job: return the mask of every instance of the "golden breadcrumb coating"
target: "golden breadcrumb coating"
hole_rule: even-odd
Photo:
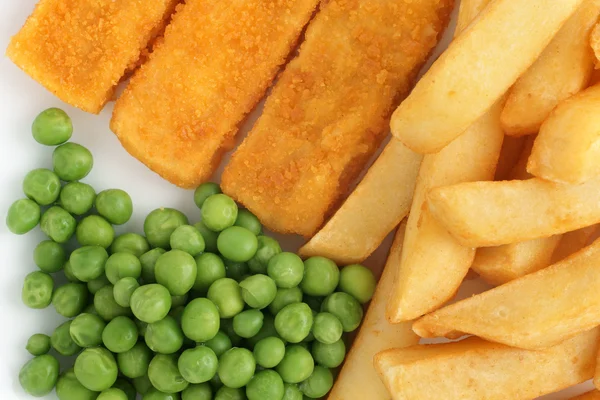
[[[164,178],[181,187],[194,187],[209,178],[220,160],[222,153],[231,148],[238,125],[259,101],[293,48],[300,34],[316,8],[318,0],[190,0],[180,7],[165,32],[165,36],[152,53],[148,62],[135,73],[124,93],[117,101],[111,124],[112,129],[129,152]]]
[[[223,190],[255,213],[268,228],[278,232],[311,235],[322,225],[328,213],[335,207],[388,132],[388,123],[391,112],[408,92],[417,72],[426,60],[448,22],[454,0],[331,0],[325,4],[309,26],[298,56],[285,69],[267,100],[263,114],[240,148],[236,151],[222,178]]]
[[[41,0],[18,34],[13,37],[7,50],[7,56],[19,67],[62,100],[85,111],[98,113],[107,101],[111,99],[115,86],[131,66],[135,64],[150,41],[164,26],[179,0]]]

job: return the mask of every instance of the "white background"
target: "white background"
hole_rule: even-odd
[[[99,116],[87,114],[61,102],[13,65],[4,53],[11,35],[17,32],[35,5],[35,0],[0,0],[0,400],[30,399],[22,390],[18,382],[18,371],[30,357],[24,348],[29,335],[40,332],[50,334],[64,319],[55,313],[52,306],[45,310],[30,310],[21,303],[20,296],[21,286],[25,275],[36,269],[32,259],[32,252],[36,244],[45,238],[38,229],[24,236],[16,236],[7,231],[4,222],[6,211],[14,200],[23,197],[21,186],[22,179],[29,170],[42,167],[51,168],[51,149],[37,144],[33,139],[30,132],[31,123],[39,112],[49,107],[61,107],[73,118],[74,132],[72,140],[88,147],[95,157],[94,170],[85,180],[98,191],[109,188],[121,188],[130,193],[134,202],[134,215],[126,229],[141,232],[144,216],[153,209],[162,206],[175,207],[185,212],[193,223],[197,221],[199,213],[193,202],[192,192],[177,188],[160,178],[126,153],[108,127],[112,105],[108,105]],[[366,264],[379,269],[384,262],[389,239]],[[548,397],[546,399],[566,399],[591,387],[590,384]],[[281,238],[284,246],[289,250],[294,250],[303,242],[299,237]],[[256,116],[256,111],[241,129],[241,137],[247,130]],[[463,290],[464,294],[479,286],[477,282],[471,282],[471,287]]]

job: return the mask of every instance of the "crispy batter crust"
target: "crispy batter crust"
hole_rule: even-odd
[[[134,65],[156,32],[161,30],[179,0],[129,0],[125,1],[103,0],[41,0],[18,34],[13,37],[7,50],[7,55],[19,67],[62,100],[85,111],[98,113],[111,98],[114,88],[130,65]]]
[[[385,136],[390,115],[394,107],[408,92],[417,72],[437,42],[449,19],[454,0],[332,0],[322,5],[322,9],[307,29],[306,40],[301,47],[299,56],[288,65],[268,98],[263,114],[226,169],[222,181],[224,191],[255,213],[268,228],[279,232],[311,235],[322,224],[327,214],[338,202]]]
[[[223,152],[231,148],[238,124],[261,98],[290,52],[317,5],[319,0],[234,0],[225,2],[220,0],[189,0],[178,11],[166,30],[164,38],[151,55],[149,61],[137,71],[124,93],[117,102],[110,126],[129,152],[167,180],[181,187],[194,187],[206,180],[212,174]]]

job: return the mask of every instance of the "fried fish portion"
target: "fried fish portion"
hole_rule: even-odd
[[[332,0],[323,4],[320,11],[309,26],[298,56],[288,64],[268,98],[262,115],[225,170],[222,181],[224,191],[255,213],[267,227],[277,232],[311,235],[321,226],[327,215],[339,202],[386,135],[389,118],[393,109],[408,92],[418,71],[436,44],[448,21],[454,0],[427,0],[419,1],[397,0]]]
[[[117,101],[110,126],[126,150],[164,178],[179,186],[191,188],[205,181],[212,173],[219,162],[223,152],[231,148],[238,125],[259,101],[286,59],[317,5],[319,0],[233,0],[225,2],[217,0],[188,0],[177,12],[165,32],[164,39],[158,44],[147,62],[134,75],[124,93]]]
[[[7,50],[7,56],[19,67],[62,100],[87,112],[98,113],[113,94],[115,86],[130,67],[136,63],[151,41],[163,28],[180,0],[157,0],[153,1],[137,0],[120,1],[108,0],[41,0],[22,28],[12,39]]]

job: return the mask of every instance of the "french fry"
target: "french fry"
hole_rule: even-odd
[[[594,27],[590,35],[590,44],[594,53],[595,59],[596,68],[598,69],[600,66],[600,22],[598,22]]]
[[[419,82],[411,94],[396,110],[391,121],[392,133],[412,150],[421,153],[430,153],[438,151],[464,132],[471,124],[491,107],[538,57],[567,19],[572,15],[583,0],[566,0],[549,2],[545,0],[496,0],[487,7],[462,35],[455,39]]]
[[[584,393],[584,394],[571,398],[571,400],[600,400],[600,391],[596,390],[592,390],[592,391]]]
[[[600,388],[600,363],[599,365],[600,357],[600,351],[599,351],[596,356],[596,367],[593,379],[593,383],[596,388],[596,389]],[[597,397],[600,399],[600,396]]]
[[[463,245],[476,247],[495,246],[529,240],[573,231],[600,222],[600,177],[578,185],[563,185],[536,178],[522,181],[480,182],[463,183],[434,189],[428,194],[428,207],[434,215]]]
[[[588,380],[594,374],[595,356],[598,347],[599,329],[595,328],[544,351],[531,351],[513,348],[474,337],[453,343],[414,346],[404,349],[391,349],[378,354],[375,365],[386,386],[392,394],[393,400],[507,400],[519,400],[532,399],[545,394],[552,393]]]
[[[387,307],[388,318],[395,323],[411,320],[436,309],[453,297],[469,269],[475,254],[475,249],[463,246],[435,220],[425,205],[426,194],[432,188],[459,182],[485,180],[493,178],[504,135],[500,128],[499,117],[503,103],[499,102],[462,135],[437,154],[425,156],[419,173],[414,199],[408,221],[405,248],[401,263],[397,265],[398,271],[394,288]]]
[[[511,172],[516,164],[519,160],[523,151],[525,141],[525,137],[519,137],[505,136],[503,142],[496,169],[495,180],[500,181],[509,179]]]
[[[318,255],[328,257],[340,264],[349,264],[362,262],[372,253],[407,214],[410,209],[417,176],[422,157],[406,148],[400,141],[392,140],[387,145],[360,183],[340,208],[321,230],[298,251],[303,258]]]
[[[595,85],[563,102],[553,111],[548,119],[543,123],[533,148],[532,154],[528,163],[528,171],[535,176],[552,181],[573,184],[579,184],[596,177],[600,175],[600,115],[598,111],[600,104],[600,85]]]
[[[577,252],[590,243],[590,241],[598,231],[598,225],[587,227],[574,231],[563,234],[552,256],[551,265],[566,258]]]
[[[396,272],[396,266],[400,261],[406,224],[404,223],[399,226],[387,260],[386,265],[357,337],[354,342],[343,367],[329,396],[328,400],[388,400],[390,395],[378,375],[373,365],[373,358],[378,352],[391,348],[399,348],[418,344],[418,337],[411,331],[409,323],[397,324],[390,324],[385,317],[385,305],[391,292]]]
[[[589,43],[589,35],[600,14],[600,0],[585,0],[582,5],[564,25],[537,60],[516,82],[511,88],[501,118],[503,128],[507,134],[516,136],[534,134],[538,132],[543,121],[549,116],[551,111],[562,101],[584,89],[589,81],[593,68],[593,55]]]
[[[600,239],[566,259],[538,272],[519,278],[496,288],[463,300],[427,315],[414,323],[413,330],[422,337],[450,336],[455,338],[458,333],[472,334],[493,341],[525,349],[543,349],[557,344],[582,332],[600,325],[600,298],[597,294],[600,287]]]

